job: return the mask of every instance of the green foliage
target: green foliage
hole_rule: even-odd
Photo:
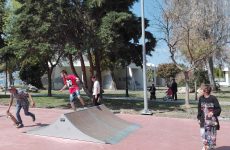
[[[142,66],[142,47],[139,41],[141,37],[141,19],[137,17],[129,10],[137,0],[118,0],[114,1],[108,0],[91,0],[75,1],[53,0],[55,1],[45,0],[40,1],[32,0],[27,1],[21,0],[10,0],[7,10],[7,16],[5,20],[4,30],[7,44],[7,49],[11,49],[24,70],[28,63],[35,65],[39,63],[48,70],[48,61],[53,68],[52,63],[62,56],[64,56],[63,53],[77,55],[81,52],[84,55],[87,50],[98,52],[97,55],[93,56],[94,60],[98,60],[103,69],[109,69],[113,70],[116,67],[123,67],[132,62],[138,66]],[[151,56],[151,51],[153,51],[156,44],[156,40],[151,33],[146,31],[146,54]],[[149,26],[147,19],[146,21],[146,27]]]
[[[180,68],[179,70],[178,68],[175,64],[171,63],[169,64],[161,64],[158,66],[157,73],[158,76],[165,79],[167,81],[171,80],[169,79],[171,78],[175,78],[177,74],[181,72]]]
[[[197,85],[201,85],[203,82],[205,84],[209,84],[209,81],[208,74],[207,70],[200,69],[196,69],[194,72],[194,80],[198,81],[197,82]]]
[[[17,20],[13,23],[14,29],[10,31],[11,37],[8,41],[16,47],[21,47],[17,52],[22,55],[25,54],[33,54],[42,55],[46,58],[52,58],[57,50],[54,45],[61,42],[60,35],[60,29],[57,24],[61,15],[60,7],[58,3],[54,2],[50,3],[50,2],[45,0],[45,1],[34,1],[21,2],[21,6],[16,12]]]
[[[5,71],[7,70],[9,74],[10,73],[11,73],[15,71],[19,65],[18,64],[16,56],[11,48],[10,50],[9,47],[5,47],[1,49],[0,50],[0,62],[2,63],[2,67],[1,69]]]
[[[123,68],[128,64],[132,62],[138,66],[142,66],[142,47],[139,42],[141,35],[141,20],[137,17],[129,10],[132,6],[137,0],[118,0],[114,1],[108,0],[86,0],[85,3],[89,10],[90,18],[95,21],[91,21],[93,23],[91,27],[92,30],[91,35],[91,46],[94,51],[100,51],[101,64],[101,68],[104,70],[108,69],[112,70],[115,68]],[[146,45],[147,55],[150,55],[154,49],[156,41],[152,34],[146,31]],[[146,19],[146,27],[149,27],[148,22]]]
[[[62,22],[65,18],[62,14],[63,10],[62,7],[63,1],[57,1],[51,2],[47,0],[43,1],[17,1],[21,3],[20,4],[15,1],[10,1],[12,2],[8,9],[8,17],[6,20],[5,31],[7,34],[7,46],[14,50],[14,52],[18,59],[21,63],[22,67],[29,62],[32,64],[40,63],[44,66],[48,67],[48,62],[52,62],[57,60],[56,59],[64,53],[62,51],[65,44],[65,38],[63,38],[64,33],[65,32],[61,30],[64,28]]]
[[[90,8],[101,7],[102,5],[105,1],[106,0],[90,0],[86,1],[88,7]]]
[[[92,11],[94,15],[99,14],[97,15],[104,15],[106,13],[111,11],[124,12],[126,11],[127,12],[132,5],[139,0],[85,0],[85,2],[87,6],[88,7],[92,9],[91,11]],[[98,16],[100,17],[102,16]]]
[[[139,44],[139,40],[141,37],[141,23],[140,18],[135,17],[134,15],[129,12],[117,12],[111,11],[104,17],[103,17],[101,26],[98,34],[101,40],[104,51],[104,57],[108,57],[108,58],[112,64],[123,66],[132,62],[136,64],[137,66],[141,66],[142,64],[142,47],[140,43]],[[156,44],[156,40],[151,33],[147,32],[146,33],[146,53],[147,55],[151,55],[151,51],[153,51]],[[109,62],[107,62],[102,65],[107,67],[108,63]],[[146,21],[146,26],[148,26],[148,21]]]
[[[4,47],[3,31],[3,28],[4,24],[3,19],[5,12],[4,8],[6,7],[4,7],[5,5],[4,1],[5,2],[4,0],[0,0],[0,48]]]
[[[102,25],[100,26],[100,30],[99,35],[101,39],[104,46],[107,50],[111,50],[111,49],[115,50],[119,49],[124,46],[121,44],[125,44],[121,42],[123,40],[120,33],[118,31],[123,29],[127,21],[132,18],[131,14],[124,12],[117,12],[111,11],[113,12],[109,12],[102,20]]]
[[[28,84],[30,84],[37,87],[38,88],[43,88],[42,81],[41,83],[41,78],[44,74],[45,73],[45,69],[40,63],[34,64],[28,63],[21,66],[21,67],[19,75],[20,79]]]
[[[219,79],[222,78],[224,78],[224,73],[221,68],[214,68],[214,76]]]

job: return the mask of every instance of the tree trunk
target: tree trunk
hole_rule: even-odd
[[[100,83],[101,91],[101,96],[103,91],[102,86],[102,82],[101,71],[100,62],[101,58],[100,60],[101,56],[100,53],[97,49],[95,52],[95,63],[96,69],[95,67],[97,75],[99,83]]]
[[[48,82],[48,97],[52,97],[52,75],[53,67],[51,66],[50,68],[47,62],[47,68]]]
[[[6,94],[6,93],[8,89],[8,79],[6,78],[8,78],[7,74],[7,70],[8,64],[6,59],[5,64],[6,62],[5,73],[5,79],[6,77],[5,82],[5,96]]]
[[[184,71],[185,80],[186,88],[185,102],[185,104],[186,108],[190,108],[189,101],[189,80],[188,71]]]
[[[11,71],[9,71],[9,81],[10,85],[14,85],[14,81],[13,76]]]
[[[88,55],[88,59],[90,67],[90,77],[94,76],[94,67],[92,59],[91,51],[89,50],[87,51]],[[90,80],[89,88],[87,88],[91,91],[89,92],[92,92],[92,88],[93,84],[92,80]]]
[[[86,69],[83,57],[81,52],[78,52],[78,55],[80,59],[81,64],[81,68],[83,77],[83,82],[86,89],[88,89],[87,79],[86,70]]]
[[[217,90],[214,78],[213,67],[213,58],[211,57],[209,57],[207,63],[208,77],[209,77],[210,85],[215,92]]]
[[[85,93],[86,93],[88,97],[92,97],[92,94],[87,90],[89,89],[86,89],[82,81],[81,78],[80,79],[79,77],[79,76],[76,71],[74,67],[72,56],[73,55],[69,54],[68,57],[70,64],[71,72],[72,70],[73,74],[77,77],[77,79],[78,77],[80,81],[80,85],[81,83],[83,85],[83,89]]]
[[[194,83],[195,91],[195,100],[198,100],[197,91],[197,81],[196,79]]]
[[[81,83],[82,83],[81,78],[80,80],[79,76],[76,71],[74,67],[73,59],[72,58],[72,54],[69,54],[68,57],[70,65],[71,70],[76,77],[79,78]]]

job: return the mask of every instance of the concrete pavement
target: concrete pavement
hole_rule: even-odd
[[[18,129],[13,126],[11,121],[6,117],[5,112],[7,107],[3,106],[0,106],[0,150],[64,150],[62,149],[69,150],[77,149],[86,150],[185,150],[201,150],[201,144],[199,134],[199,127],[196,120],[171,118],[163,117],[148,116],[136,115],[118,114],[117,116],[125,120],[141,125],[141,128],[131,134],[123,140],[117,144],[113,145],[107,144],[98,144],[89,142],[85,142],[74,140],[70,140],[58,138],[47,137],[30,135],[23,132],[36,127],[50,124],[56,120],[62,113],[70,112],[70,110],[58,109],[46,109],[34,108],[30,111],[35,113],[37,118],[35,124],[30,117],[25,117],[22,110],[21,116],[24,121],[25,128]],[[230,150],[230,144],[229,140],[230,130],[230,123],[228,122],[220,121],[221,129],[218,133],[217,146],[217,150]],[[14,113],[14,109],[12,109],[12,113]]]

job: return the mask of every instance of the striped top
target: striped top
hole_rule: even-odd
[[[11,96],[17,100],[22,100],[20,101],[24,100],[27,100],[28,98],[28,93],[23,91],[24,90],[19,90],[17,89],[15,94],[11,94],[13,95]]]

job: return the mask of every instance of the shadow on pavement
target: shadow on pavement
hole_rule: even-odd
[[[215,150],[230,150],[230,146],[223,146],[221,147],[215,148]]]
[[[50,125],[48,124],[37,123],[34,125],[26,125],[28,126],[25,125],[24,127],[37,127],[35,126],[39,127],[42,127]]]

